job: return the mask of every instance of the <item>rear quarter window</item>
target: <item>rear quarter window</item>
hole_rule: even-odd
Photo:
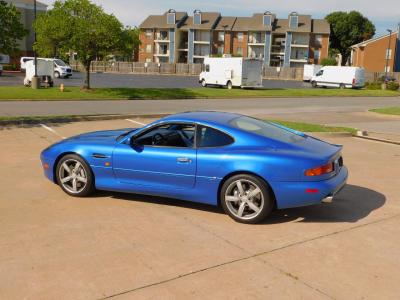
[[[227,134],[213,128],[205,126],[199,126],[198,128],[197,139],[197,143],[198,147],[202,148],[209,147],[221,147],[229,145],[233,143],[234,139],[230,136]]]

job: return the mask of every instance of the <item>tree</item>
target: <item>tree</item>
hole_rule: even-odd
[[[57,0],[52,9],[35,23],[35,28],[39,37],[36,47],[42,51],[58,51],[67,52],[71,50],[77,53],[79,59],[85,68],[86,74],[83,89],[90,89],[90,66],[92,61],[99,57],[103,57],[112,52],[119,49],[121,42],[123,26],[116,17],[105,13],[101,7],[94,4],[87,0],[71,0],[61,1]],[[60,16],[64,18],[64,21],[57,20]],[[60,31],[55,30],[50,28],[59,28]]]
[[[120,53],[122,57],[123,60],[126,60],[131,61],[133,57],[134,53],[136,53],[139,51],[140,39],[139,37],[140,31],[137,27],[133,28],[129,27],[126,27],[122,32],[120,41],[121,43],[119,49],[120,47]]]
[[[335,58],[333,57],[326,57],[321,60],[321,65],[324,66],[337,66],[338,64]]]
[[[330,24],[331,28],[330,47],[339,51],[342,56],[342,64],[345,65],[349,58],[351,53],[351,46],[371,38],[375,33],[375,27],[372,22],[357,11],[352,11],[350,12],[334,12],[326,16],[325,18]]]
[[[28,31],[26,30],[21,22],[21,14],[17,10],[15,6],[4,1],[0,0],[0,53],[11,54],[18,50],[18,41],[28,34]]]

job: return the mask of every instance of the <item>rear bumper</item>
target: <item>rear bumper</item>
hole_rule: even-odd
[[[332,202],[333,198],[346,184],[348,176],[348,170],[344,165],[337,175],[327,180],[314,182],[277,182],[273,183],[273,188],[277,203],[277,207],[280,209],[304,206],[313,205],[323,203]]]

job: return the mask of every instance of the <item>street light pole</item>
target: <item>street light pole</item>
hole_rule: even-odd
[[[37,54],[35,48],[34,50],[34,76],[32,79],[31,85],[33,89],[38,89],[40,86],[40,79],[38,76],[37,58]],[[34,0],[34,21],[36,21],[37,13],[37,4],[36,0]],[[36,43],[37,38],[36,35],[36,31],[34,28],[34,42]]]
[[[391,45],[391,38],[392,30],[388,29],[386,30],[390,33],[389,34],[388,49],[385,52],[386,56],[385,73],[385,82],[389,81],[388,80],[388,69],[389,57]]]

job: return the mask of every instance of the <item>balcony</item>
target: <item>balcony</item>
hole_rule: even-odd
[[[194,36],[194,43],[201,44],[210,44],[210,40],[211,36],[209,31],[204,31],[196,30]]]
[[[169,42],[169,39],[168,32],[156,32],[155,38],[155,42]]]
[[[248,38],[248,44],[251,45],[264,46],[265,42],[265,36],[263,34],[259,33],[260,34],[252,33],[254,34],[250,34]]]

